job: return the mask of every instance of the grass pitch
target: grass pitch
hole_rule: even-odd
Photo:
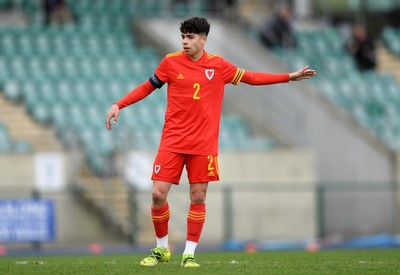
[[[0,258],[0,274],[72,274],[76,275],[87,274],[216,274],[400,274],[400,249],[376,249],[374,250],[334,250],[320,251],[312,253],[303,251],[267,252],[246,253],[242,252],[216,252],[210,253],[198,252],[195,257],[202,267],[195,269],[185,269],[180,266],[181,255],[177,252],[173,255],[170,263],[160,264],[153,268],[144,268],[139,266],[140,260],[147,255],[143,254],[125,255],[69,256],[27,257],[6,257]]]

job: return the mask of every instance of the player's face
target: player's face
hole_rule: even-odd
[[[191,33],[182,33],[181,35],[182,41],[182,45],[184,50],[189,57],[195,60],[199,59],[202,55],[203,53],[204,47],[207,37],[208,36]]]

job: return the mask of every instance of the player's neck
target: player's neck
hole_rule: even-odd
[[[204,49],[201,50],[196,53],[192,55],[187,55],[191,60],[195,62],[199,61],[202,57],[204,53]]]

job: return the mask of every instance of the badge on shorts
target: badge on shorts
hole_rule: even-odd
[[[159,165],[155,165],[154,168],[154,172],[157,174],[160,170],[161,166]]]
[[[214,69],[205,69],[205,74],[208,80],[211,80],[213,78],[214,74]]]

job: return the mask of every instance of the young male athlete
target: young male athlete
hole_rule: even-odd
[[[106,120],[106,126],[108,130],[112,129],[111,119],[116,124],[121,109],[139,101],[147,96],[157,88],[161,88],[164,84],[168,82],[168,102],[159,150],[154,162],[152,177],[153,182],[151,214],[156,236],[157,247],[151,250],[151,254],[140,262],[140,266],[151,267],[163,262],[168,262],[171,256],[168,244],[168,223],[170,216],[170,211],[167,199],[168,192],[173,184],[179,184],[183,167],[186,166],[190,187],[190,205],[187,220],[187,232],[186,243],[182,258],[181,267],[200,267],[194,257],[195,250],[200,238],[206,214],[206,194],[209,181],[219,181],[218,160],[218,140],[221,110],[225,84],[229,83],[237,85],[241,82],[253,85],[265,85],[307,79],[315,75],[315,71],[305,67],[293,73],[275,74],[259,72],[249,72],[235,66],[220,56],[207,53],[204,48],[210,28],[209,24],[205,18],[193,17],[182,22],[180,27],[183,50],[166,55],[150,78],[130,92],[112,106],[108,113]]]

